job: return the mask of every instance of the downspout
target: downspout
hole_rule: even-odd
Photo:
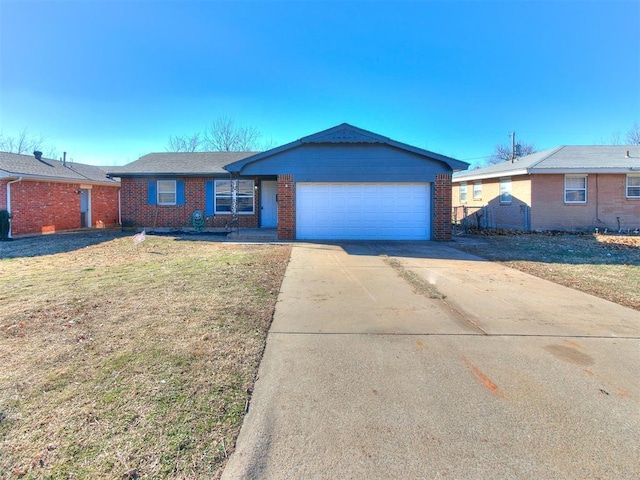
[[[118,191],[118,224],[122,227],[121,208],[121,188],[119,188]]]
[[[11,192],[10,185],[14,183],[18,183],[22,181],[24,177],[20,176],[15,180],[8,182],[6,186],[7,192],[6,191],[7,207],[7,213],[8,211],[10,218],[11,216]],[[9,227],[8,238],[12,238],[12,230],[11,221],[9,221]]]

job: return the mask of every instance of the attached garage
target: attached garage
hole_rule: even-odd
[[[426,240],[430,238],[430,187],[428,183],[306,183],[296,183],[296,239],[377,240]]]
[[[226,170],[238,178],[253,178],[255,182],[277,179],[277,230],[279,239],[320,240],[446,240],[451,239],[451,176],[453,171],[466,169],[469,164],[442,155],[395,141],[345,123],[281,146],[249,157],[225,166]]]

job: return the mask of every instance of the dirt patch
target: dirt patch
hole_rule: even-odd
[[[467,235],[456,237],[452,243],[453,247],[489,260],[496,261],[525,272],[611,301],[640,311],[640,236],[608,235],[526,234],[484,235]]]
[[[248,403],[290,250],[286,245],[232,244],[180,237],[150,237],[136,245],[130,235],[110,231],[96,235],[58,235],[3,243],[0,262],[0,362],[3,372],[0,381],[0,478],[133,478],[218,478],[235,442]]]

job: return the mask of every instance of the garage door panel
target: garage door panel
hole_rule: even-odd
[[[382,184],[354,183],[298,183],[296,187],[296,223],[297,239],[430,239],[430,185],[426,183],[386,183]]]

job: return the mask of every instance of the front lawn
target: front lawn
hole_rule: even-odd
[[[291,247],[285,245],[233,244],[208,241],[205,237],[189,238],[147,236],[145,241],[135,244],[130,236],[104,234],[43,237],[3,243],[0,256],[0,478],[194,478],[218,478],[232,449],[247,406]]]

